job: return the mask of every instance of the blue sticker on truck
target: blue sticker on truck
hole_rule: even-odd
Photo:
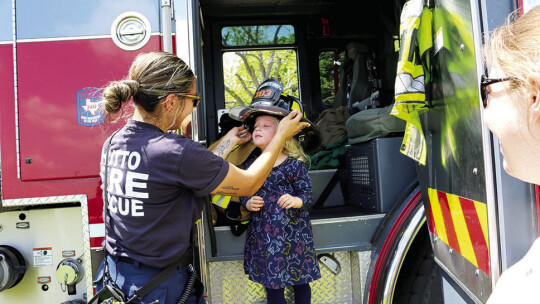
[[[104,122],[105,115],[102,107],[101,106],[102,96],[103,92],[99,89],[95,88],[85,88],[80,90],[76,92],[77,106],[77,123],[83,126],[88,126],[88,127],[100,125]]]

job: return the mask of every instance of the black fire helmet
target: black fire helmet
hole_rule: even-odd
[[[233,108],[229,112],[231,118],[244,122],[250,133],[252,133],[254,124],[257,117],[263,115],[270,115],[280,119],[286,116],[293,110],[297,110],[304,115],[302,121],[310,123],[310,127],[304,128],[300,133],[295,136],[302,146],[305,152],[309,154],[315,153],[320,146],[322,141],[320,132],[316,126],[306,118],[303,109],[302,105],[299,99],[293,96],[282,94],[283,88],[282,84],[274,78],[269,78],[260,85],[254,95],[250,106]]]

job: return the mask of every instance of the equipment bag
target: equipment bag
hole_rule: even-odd
[[[383,108],[367,109],[353,115],[347,120],[346,124],[348,135],[349,144],[351,145],[369,141],[374,138],[385,137],[393,133],[403,133],[405,129],[405,121],[389,114],[393,106],[391,105]]]

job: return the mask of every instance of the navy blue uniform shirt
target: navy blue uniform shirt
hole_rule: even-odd
[[[200,218],[204,202],[204,198],[222,182],[228,172],[229,165],[226,161],[207,150],[201,145],[181,135],[164,133],[156,126],[138,121],[131,120],[115,135],[111,143],[108,167],[108,196],[109,214],[104,221],[107,230],[106,247],[107,251],[114,256],[127,256],[149,266],[163,268],[177,260],[189,247],[191,226]],[[107,140],[102,151],[101,164],[101,176],[103,180]]]

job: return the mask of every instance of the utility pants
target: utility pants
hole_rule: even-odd
[[[114,257],[107,255],[110,278],[129,298],[134,295],[134,291],[141,287],[162,270],[161,268],[156,268],[144,265],[136,261],[131,263],[119,261],[118,257]],[[153,290],[146,295],[142,301],[136,299],[133,303],[151,303],[159,299],[159,304],[176,304],[181,297],[183,293],[190,276],[187,266],[178,266],[176,270],[163,282]],[[205,304],[206,302],[203,296],[204,287],[199,278],[196,278],[194,286],[187,302],[190,304]],[[104,261],[100,266],[94,283],[96,284],[96,292],[100,290],[104,287],[103,279],[104,273]]]

